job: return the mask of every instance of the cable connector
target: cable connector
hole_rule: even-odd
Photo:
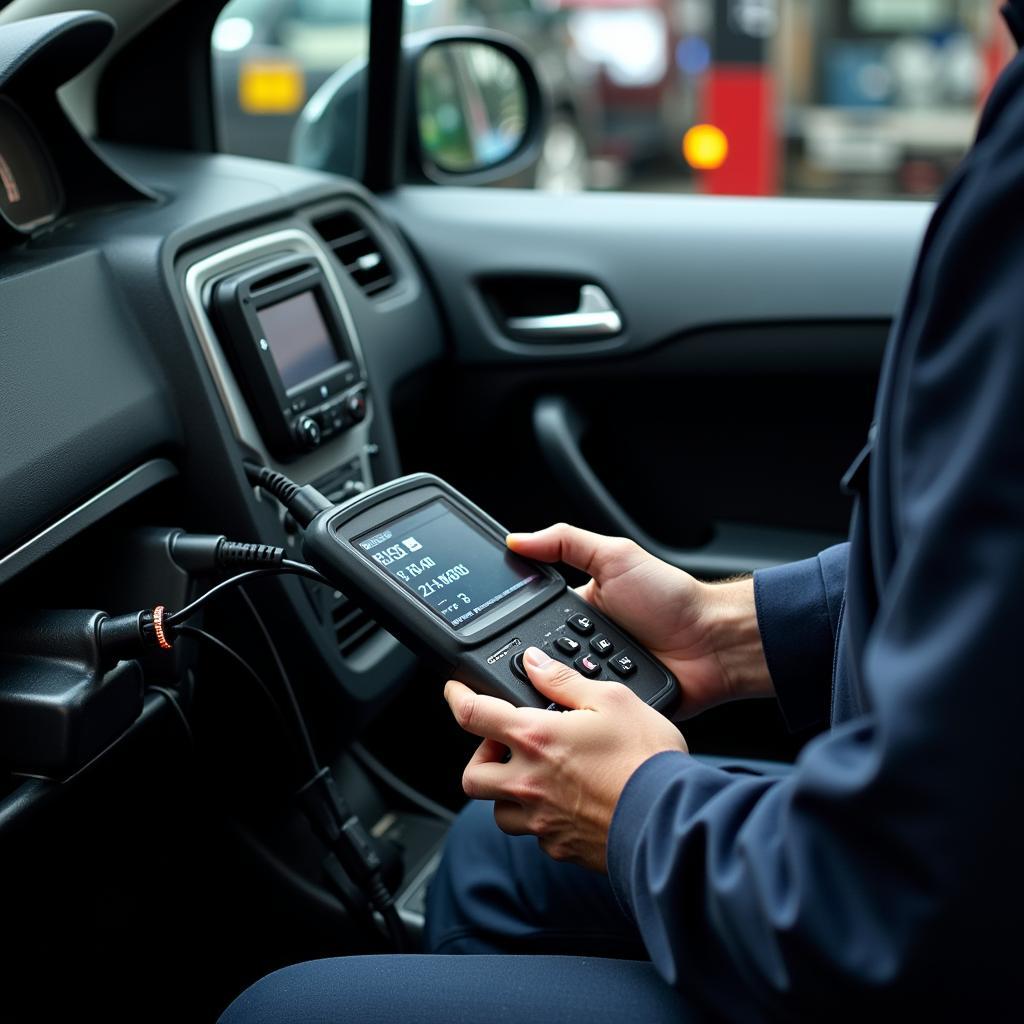
[[[349,877],[365,892],[373,896],[382,870],[382,862],[370,836],[359,818],[351,809],[338,790],[329,768],[324,766],[298,792],[297,797],[311,825],[328,847],[335,853]]]
[[[285,548],[264,544],[229,541],[222,535],[210,535],[190,534],[179,530],[169,538],[169,553],[175,564],[187,572],[205,572],[228,569],[251,569],[282,565],[286,555]]]
[[[395,907],[394,897],[383,879],[383,863],[372,838],[359,818],[351,809],[338,790],[329,768],[324,766],[297,792],[297,798],[311,825],[337,860],[343,872],[369,900],[370,904],[381,916],[395,951],[402,952],[409,948],[409,939],[405,925]]]
[[[326,582],[323,576],[311,566],[284,558],[277,559],[278,549],[262,545],[227,544],[228,549],[249,549],[245,556],[264,560],[256,566],[222,580],[183,608],[168,613],[161,604],[150,610],[145,610],[118,616],[104,616],[97,625],[97,640],[104,656],[112,661],[137,657],[148,650],[169,651],[173,646],[173,639],[180,626],[210,601],[225,592],[253,579],[288,574],[296,575],[320,583]]]
[[[305,529],[319,514],[334,507],[332,502],[311,485],[300,486],[281,473],[276,472],[265,466],[259,466],[254,463],[246,462],[244,466],[247,477],[252,484],[261,488],[278,500],[291,514],[301,528]]]
[[[154,609],[140,611],[118,616],[105,615],[97,622],[97,641],[105,661],[112,663],[118,660],[135,658],[146,652],[168,652],[173,646],[165,621],[166,609],[161,605]]]

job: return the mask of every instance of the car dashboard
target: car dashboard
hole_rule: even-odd
[[[86,993],[112,983],[101,963],[121,959],[117,984],[142,992],[164,975],[153,964],[188,932],[188,907],[236,901],[241,891],[263,894],[260,926],[231,925],[239,960],[252,971],[275,943],[264,932],[302,919],[313,949],[372,950],[377,939],[352,925],[352,907],[323,881],[322,852],[291,798],[301,781],[281,744],[280,725],[225,661],[185,640],[164,656],[146,655],[138,681],[138,705],[120,725],[101,715],[48,761],[25,731],[32,689],[78,671],[75,652],[39,650],[36,621],[94,610],[114,615],[162,603],[180,607],[211,582],[185,574],[167,559],[167,536],[178,529],[282,546],[291,558],[301,557],[295,523],[245,476],[245,461],[268,465],[340,502],[401,472],[390,410],[394,390],[445,357],[441,325],[413,253],[368,192],[352,181],[260,160],[85,143],[47,149],[48,129],[18,95],[0,101],[39,148],[31,155],[53,178],[29,215],[8,216],[0,243],[1,516],[0,521],[0,669],[7,692],[0,711],[0,833],[20,885],[5,897],[10,927],[22,937],[5,962],[29,980],[42,966],[30,951],[57,941],[83,946],[71,975]],[[261,675],[279,671],[291,677],[318,749],[373,834],[396,853],[391,878],[404,878],[399,904],[413,931],[422,923],[423,894],[445,830],[444,809],[424,814],[368,752],[355,759],[351,748],[372,721],[424,672],[415,657],[336,589],[281,576],[246,588],[245,600],[212,608],[201,624],[248,657]],[[316,278],[320,307],[342,340],[329,365],[288,389],[282,431],[269,422],[216,298],[224,281],[285,265]],[[96,902],[149,888],[155,876],[165,880],[154,910],[110,914],[142,938],[94,934]],[[168,1014],[223,1005],[248,977],[227,973],[168,999]],[[276,337],[300,336],[308,291],[274,305]],[[190,963],[209,957],[220,940],[213,934],[190,940]],[[21,194],[5,160],[5,196]],[[27,157],[17,166],[23,182],[34,173]],[[110,668],[86,684],[110,686]]]
[[[189,516],[233,537],[296,546],[283,512],[269,507],[244,480],[243,459],[253,459],[284,471],[298,483],[313,483],[338,500],[398,473],[397,449],[386,409],[395,384],[443,355],[440,328],[410,253],[361,188],[351,183],[247,159],[119,150],[110,157],[159,197],[65,222],[5,255],[3,284],[8,394],[3,410],[7,455],[0,473],[9,501],[1,533],[0,580],[8,581],[95,520],[97,503],[112,509],[171,479],[188,495]],[[211,289],[235,269],[290,256],[310,257],[326,281],[354,348],[365,406],[358,419],[325,426],[312,450],[271,451],[211,305]],[[347,232],[390,276],[385,288],[368,287],[358,279],[358,255],[346,264],[319,231],[342,220]],[[327,668],[344,685],[344,655],[332,649],[333,638],[300,608],[312,644],[322,650]]]

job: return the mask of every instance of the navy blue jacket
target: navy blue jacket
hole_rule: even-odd
[[[659,973],[732,1019],[844,1019],[880,1008],[942,1019],[1021,1019],[1024,948],[1024,518],[1024,60],[1019,56],[1001,78],[985,110],[976,146],[953,179],[928,229],[903,312],[887,350],[878,397],[871,457],[858,473],[850,542],[803,563],[759,573],[754,579],[759,621],[774,685],[791,726],[832,725],[805,748],[792,775],[780,781],[731,776],[677,753],[660,754],[639,768],[622,794],[609,837],[608,870],[618,899],[636,921]]]

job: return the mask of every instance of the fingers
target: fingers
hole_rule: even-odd
[[[462,683],[451,680],[445,684],[444,695],[459,726],[466,731],[477,736],[499,740],[507,744],[517,721],[517,709],[508,702],[492,697],[475,693]]]
[[[549,657],[546,653],[535,647],[529,647],[524,655],[524,663],[531,682],[540,693],[565,708],[576,709],[590,708],[600,696],[601,690],[610,684],[602,682],[587,680],[570,667]]]
[[[510,534],[505,540],[509,548],[526,557],[545,562],[562,561],[599,579],[622,574],[648,555],[630,540],[608,537],[561,523],[535,533]]]
[[[521,806],[521,801],[529,800],[534,794],[529,787],[521,764],[508,763],[505,759],[506,747],[492,740],[484,740],[480,745],[467,765],[462,778],[463,791],[473,800],[492,800],[497,803],[517,807]]]
[[[512,798],[511,789],[517,774],[517,769],[508,764],[492,761],[478,762],[474,760],[469,763],[464,771],[462,781],[464,793],[472,800],[507,800]]]
[[[505,763],[509,751],[505,745],[493,739],[483,739],[467,765],[467,771],[480,764],[497,763]]]
[[[494,819],[499,828],[509,836],[523,836],[532,834],[530,826],[530,811],[519,804],[508,800],[496,800],[494,807]]]

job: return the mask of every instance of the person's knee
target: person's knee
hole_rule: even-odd
[[[325,1019],[321,1012],[334,1010],[334,988],[330,966],[338,961],[322,960],[297,964],[277,970],[256,982],[238,996],[227,1008],[218,1020],[218,1024],[304,1024],[313,1019]]]
[[[239,995],[221,1015],[217,1024],[352,1024],[385,1020],[434,1022],[447,1020],[443,1005],[433,1005],[430,1000],[446,987],[437,982],[446,976],[439,958],[416,955],[388,954],[328,958],[300,963],[275,971],[255,983]]]
[[[224,1012],[218,1024],[369,1024],[384,1021],[448,1024],[461,1021],[488,1021],[492,1024],[518,1024],[523,1021],[550,1020],[589,1022],[633,1019],[654,1022],[696,1021],[703,1018],[690,1016],[678,993],[664,983],[651,964],[576,957],[533,956],[522,958],[487,956],[457,957],[391,954],[327,959],[298,964],[277,971],[249,987]]]

